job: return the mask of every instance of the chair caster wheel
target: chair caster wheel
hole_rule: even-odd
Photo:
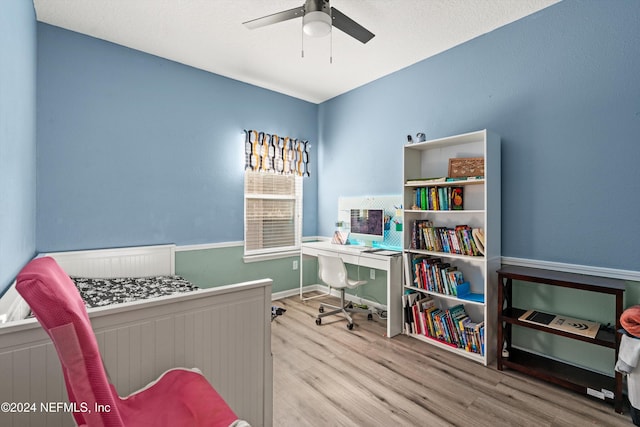
[[[347,329],[350,330],[352,330],[354,326],[353,323],[348,323],[347,325]]]
[[[367,320],[371,321],[373,320],[373,316],[370,312],[367,316]]]
[[[316,325],[321,325],[321,318],[316,318],[316,319],[315,321]]]
[[[322,306],[320,306],[318,310],[320,312],[318,313],[323,313],[324,311],[324,307]]]

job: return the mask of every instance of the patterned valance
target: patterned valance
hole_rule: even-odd
[[[281,137],[275,134],[272,135],[267,133],[254,130],[244,130],[245,136],[245,169],[283,174],[294,174],[300,176],[310,176],[309,165],[309,151],[310,145],[307,140],[302,140],[289,137]]]

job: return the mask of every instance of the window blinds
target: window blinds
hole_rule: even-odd
[[[302,177],[295,175],[285,175],[245,170],[245,255],[253,255],[299,249],[301,241],[302,207]]]

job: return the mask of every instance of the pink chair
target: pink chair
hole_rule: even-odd
[[[72,415],[79,426],[222,426],[227,427],[236,423],[242,423],[221,397],[198,370],[178,368],[169,370],[143,389],[123,398],[119,397],[114,386],[109,381],[83,300],[71,279],[51,257],[44,257],[30,261],[18,275],[16,288],[30,306],[37,319],[53,341],[61,363],[69,399],[77,409]]]

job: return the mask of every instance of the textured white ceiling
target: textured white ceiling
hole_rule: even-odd
[[[303,38],[300,18],[253,30],[246,29],[242,22],[302,5],[303,0],[33,0],[38,21],[88,35],[312,102],[319,103],[453,47],[558,2],[560,0],[332,0],[330,4],[374,33],[375,37],[364,45],[334,28],[331,37],[315,39],[304,36],[304,59],[301,54]],[[333,62],[328,61],[332,52]]]

